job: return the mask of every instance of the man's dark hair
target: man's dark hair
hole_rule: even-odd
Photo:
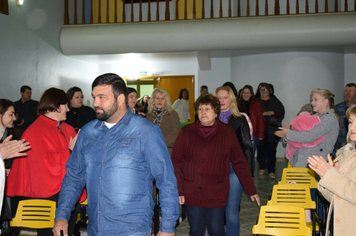
[[[187,101],[189,98],[189,94],[188,90],[184,88],[184,89],[181,90],[179,94],[179,99],[182,99],[183,90],[184,91],[188,92],[187,93]]]
[[[71,87],[67,92],[67,94],[70,100],[72,99],[76,91],[77,92],[82,92],[82,91],[79,87],[73,86],[75,87]]]
[[[348,87],[356,87],[356,84],[354,83],[349,83],[345,86]]]
[[[108,73],[99,76],[93,81],[92,85],[92,89],[93,91],[94,87],[102,85],[111,85],[112,87],[112,91],[114,95],[115,100],[117,99],[119,95],[123,94],[126,100],[127,95],[128,92],[127,87],[124,81],[121,77],[116,74],[112,73]]]
[[[31,90],[32,90],[30,86],[26,85],[23,85],[20,90],[22,94],[23,93],[24,93],[26,89]]]
[[[44,92],[39,102],[37,111],[38,115],[43,115],[48,112],[57,111],[60,107],[60,105],[63,105],[68,104],[69,100],[68,96],[63,90],[55,88],[52,87]]]
[[[200,87],[200,91],[202,91],[203,89],[207,89],[209,88],[205,85],[203,85]]]

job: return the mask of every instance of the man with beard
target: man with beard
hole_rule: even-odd
[[[348,121],[346,118],[346,110],[351,106],[355,104],[356,104],[356,84],[354,83],[350,83],[345,86],[344,94],[345,98],[345,101],[335,105],[335,111],[339,117],[340,129],[338,138],[334,147],[334,152],[341,148],[346,141],[346,138],[348,130]]]
[[[89,220],[87,228],[88,235],[106,236],[111,235],[150,235],[152,228],[153,202],[152,195],[154,178],[160,191],[160,204],[162,212],[159,235],[174,235],[176,221],[179,216],[179,210],[177,184],[169,154],[159,127],[139,116],[132,113],[126,105],[127,88],[123,80],[117,74],[103,74],[95,79],[92,85],[92,93],[97,119],[84,126],[81,130],[74,149],[66,165],[67,173],[63,181],[56,213],[56,221],[53,231],[55,236],[60,236],[62,231],[67,236],[67,222],[84,186],[86,186],[88,197],[87,211]]]

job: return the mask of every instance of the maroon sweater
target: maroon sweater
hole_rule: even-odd
[[[184,127],[180,132],[173,147],[172,158],[174,169],[178,184],[179,196],[184,196],[186,205],[195,207],[222,208],[226,207],[229,189],[230,159],[237,175],[241,183],[248,195],[253,195],[257,193],[248,165],[233,129],[228,125],[216,119],[214,125],[216,127],[212,133],[208,135],[202,134],[199,121]]]

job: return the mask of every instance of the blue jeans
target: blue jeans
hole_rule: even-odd
[[[230,173],[229,175],[230,187],[228,200],[226,208],[226,236],[239,236],[240,228],[239,206],[240,204],[241,196],[243,189],[243,188],[240,182],[231,165],[230,166]]]
[[[225,236],[224,223],[224,218],[225,208],[214,208],[198,207],[186,206],[186,210],[189,224],[190,224],[190,228],[189,235],[192,236],[204,236],[205,234],[206,227],[208,228],[208,232],[210,236]]]

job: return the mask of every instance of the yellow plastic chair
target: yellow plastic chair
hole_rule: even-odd
[[[286,205],[290,205],[303,207],[305,209],[315,209],[316,205],[314,201],[312,201],[311,196],[310,189],[308,185],[300,184],[279,184],[273,186],[272,194],[271,198],[272,199],[267,202],[267,205],[277,205],[281,204]]]
[[[278,205],[270,205],[266,206],[262,206],[261,208],[259,217],[257,225],[253,225],[252,234],[279,236],[312,236],[312,230],[307,226],[305,216],[305,212],[304,208],[298,206]]]
[[[293,167],[289,161],[288,160],[288,164],[287,168],[292,168]]]
[[[298,184],[302,184],[310,186],[308,187],[312,189],[318,188],[317,187],[318,183],[315,178],[315,174],[314,171],[309,168],[301,168],[297,167],[295,168],[284,168],[283,171],[281,180],[278,184],[285,184],[289,182],[292,182]]]
[[[56,203],[55,201],[39,199],[31,199],[25,200],[20,201],[15,216],[10,223],[10,227],[21,227],[37,229],[48,228],[52,228],[54,225],[55,212],[56,208]]]

